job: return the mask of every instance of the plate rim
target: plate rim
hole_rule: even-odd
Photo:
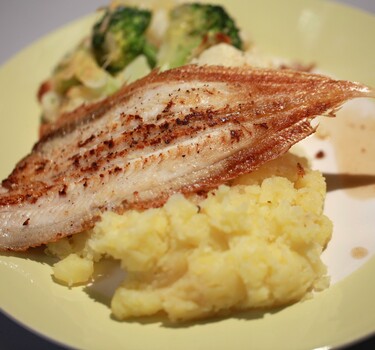
[[[77,26],[81,26],[82,21],[92,21],[93,15],[89,15],[69,23],[65,26],[49,34],[30,45],[19,53],[14,56],[4,64],[0,68],[0,78],[1,76],[1,72],[8,69],[8,67],[14,64],[13,62],[15,62],[21,59],[22,60],[25,53],[31,50],[34,50],[35,47],[42,45],[50,40],[51,36],[63,33],[67,30],[67,26],[71,28]],[[76,346],[76,344],[69,344],[65,342],[61,342],[55,338],[50,338],[47,334],[24,323],[19,319],[15,319],[6,309],[2,308],[2,312],[17,323],[22,325],[23,327],[36,333],[43,338],[63,346],[70,345]],[[375,257],[372,257],[361,269],[360,271],[364,270],[375,271]],[[363,15],[367,15],[369,13],[358,10],[356,10],[348,6],[331,3],[328,6],[340,7],[345,8],[346,6],[348,11],[357,11]],[[355,339],[351,341],[353,344],[364,338],[375,334],[375,323],[371,334],[367,333],[361,335]],[[349,345],[349,342],[339,343],[328,345],[333,346]],[[0,263],[0,274],[3,268],[3,267]],[[342,281],[343,282],[352,277],[352,275]],[[311,3],[311,0],[305,0],[305,2]],[[3,256],[0,254],[0,260],[3,260]],[[358,271],[353,275],[357,276]],[[219,1],[224,3],[227,1]],[[319,1],[317,2],[323,3],[323,1]],[[341,282],[337,283],[341,285]],[[231,7],[228,5],[229,9]]]

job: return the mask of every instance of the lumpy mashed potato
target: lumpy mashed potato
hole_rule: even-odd
[[[270,162],[257,171],[239,178],[210,192],[206,198],[199,200],[176,194],[162,207],[141,212],[130,210],[121,215],[110,212],[103,214],[102,220],[89,232],[61,240],[48,246],[49,252],[63,259],[54,265],[54,275],[57,280],[70,285],[91,282],[96,262],[102,259],[117,259],[127,273],[125,279],[115,292],[111,305],[114,316],[119,319],[151,315],[164,311],[172,321],[178,321],[206,317],[230,311],[277,306],[300,300],[315,290],[320,290],[328,285],[326,269],[320,257],[331,236],[332,224],[323,213],[325,193],[325,182],[320,172],[310,170],[305,160],[289,153],[276,160]]]

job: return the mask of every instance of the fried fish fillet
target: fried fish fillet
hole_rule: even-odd
[[[201,194],[240,175],[254,170],[264,163],[283,154],[294,144],[314,132],[310,122],[315,116],[330,113],[348,100],[357,97],[374,97],[374,91],[361,84],[336,80],[323,76],[295,71],[208,66],[200,67],[191,65],[159,73],[155,71],[103,101],[89,106],[84,106],[69,114],[63,116],[45,130],[43,136],[35,145],[30,154],[20,161],[0,189],[0,250],[23,250],[92,228],[103,212],[109,210],[120,212],[129,209],[142,209],[161,206],[174,193]]]

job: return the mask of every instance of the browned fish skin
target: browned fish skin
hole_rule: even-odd
[[[82,108],[62,117],[54,124],[45,129],[43,136],[29,155],[19,162],[10,176],[4,180],[0,189],[0,249],[22,250],[91,228],[106,209],[121,212],[130,208],[141,209],[160,206],[175,192],[188,193],[204,192],[240,175],[258,168],[262,164],[283,154],[295,143],[314,132],[310,122],[315,116],[330,112],[349,99],[357,97],[374,97],[374,92],[360,84],[335,80],[322,76],[286,70],[186,66],[161,73],[156,72],[124,88],[118,93],[102,102]]]

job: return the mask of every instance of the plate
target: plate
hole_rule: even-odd
[[[109,348],[152,349],[250,349],[305,349],[328,348],[350,343],[375,331],[375,301],[375,257],[375,238],[373,234],[375,198],[372,194],[375,173],[357,173],[349,186],[343,179],[342,159],[347,159],[338,144],[314,137],[301,144],[303,149],[313,160],[314,167],[323,170],[329,181],[326,211],[334,223],[334,236],[323,256],[332,277],[332,286],[309,300],[268,312],[248,312],[225,318],[170,327],[156,320],[143,319],[130,322],[114,322],[107,306],[89,295],[80,287],[69,289],[51,281],[51,260],[37,250],[24,254],[0,253],[0,277],[1,281],[0,296],[2,310],[28,328],[51,339],[71,347],[97,349]],[[375,87],[375,49],[371,33],[375,33],[375,18],[368,14],[328,2],[308,0],[271,1],[258,0],[248,1],[214,1],[224,4],[237,19],[238,23],[262,51],[271,55],[296,59],[304,63],[315,63],[321,71],[329,72],[339,78],[356,80]],[[0,175],[3,179],[12,169],[16,161],[26,154],[36,140],[39,116],[35,95],[39,83],[47,76],[57,60],[89,30],[95,17],[89,16],[51,34],[20,53],[0,69],[0,116],[1,120],[0,139]],[[374,101],[363,100],[345,107],[343,113],[359,115],[366,128],[375,120]],[[350,188],[366,185],[367,196],[356,195]],[[324,150],[325,157],[314,157],[320,150]],[[365,248],[354,252],[352,248]],[[350,134],[346,143],[351,143]],[[367,253],[354,255],[360,251]]]

